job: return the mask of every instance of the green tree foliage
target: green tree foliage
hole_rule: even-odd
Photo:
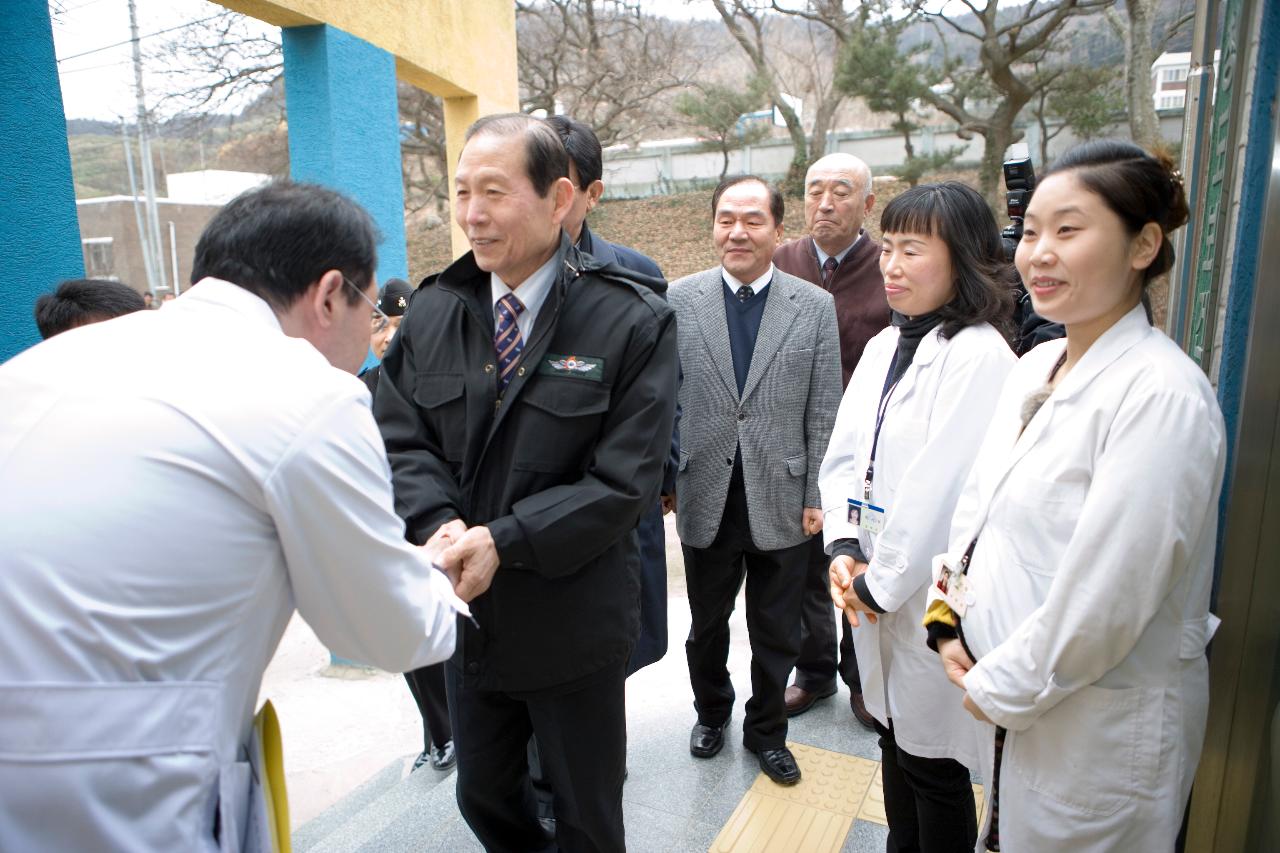
[[[715,84],[707,84],[694,91],[684,92],[676,99],[675,108],[690,126],[706,138],[704,149],[720,152],[723,158],[720,179],[724,178],[728,171],[729,155],[732,151],[761,141],[768,133],[768,124],[743,121],[743,115],[756,111],[767,99],[763,86],[757,78],[744,91]]]
[[[925,175],[951,165],[963,150],[960,146],[918,154],[911,135],[920,129],[918,108],[930,87],[941,78],[936,70],[924,64],[922,54],[927,48],[922,43],[911,49],[901,49],[899,38],[910,22],[906,19],[894,20],[886,16],[878,22],[870,21],[870,10],[865,5],[859,12],[859,25],[851,29],[841,56],[836,85],[847,94],[863,98],[870,110],[893,115],[892,129],[902,135],[906,157],[899,176],[913,187]]]

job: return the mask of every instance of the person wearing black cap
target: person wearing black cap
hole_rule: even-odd
[[[434,770],[448,770],[455,765],[456,759],[447,703],[443,664],[436,664],[404,673],[405,677],[423,720],[424,747],[412,765],[414,772],[429,762]],[[380,289],[375,311],[371,317],[371,347],[375,357],[381,360],[399,328],[414,291],[406,281],[398,278],[389,278]],[[359,374],[372,394],[376,393],[381,367],[380,363]]]

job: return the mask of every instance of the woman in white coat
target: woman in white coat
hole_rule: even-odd
[[[928,648],[922,623],[934,554],[946,547],[951,515],[1004,380],[1016,360],[1000,330],[1010,322],[1013,289],[997,225],[981,195],[965,185],[953,182],[912,188],[889,203],[883,212],[881,270],[895,323],[871,339],[846,389],[820,475],[825,541],[831,556],[832,600],[849,614],[863,680],[863,696],[881,738],[884,799],[890,830],[890,851],[972,851],[978,831],[968,765],[974,765],[975,725],[959,705],[959,697]]]
[[[982,738],[992,807],[984,849],[1018,851],[1170,851],[1174,845],[1200,752],[1209,700],[1205,649],[1216,621],[1208,612],[1224,454],[1224,425],[1212,390],[1202,371],[1151,324],[1141,299],[1147,283],[1170,268],[1174,255],[1167,235],[1186,221],[1187,209],[1180,179],[1169,164],[1126,142],[1087,143],[1065,154],[1043,179],[1030,203],[1016,262],[1039,314],[1066,326],[1066,339],[1044,343],[1023,357],[1009,378],[956,514],[950,551],[938,561],[939,583],[927,619],[931,636],[973,716],[987,724]]]

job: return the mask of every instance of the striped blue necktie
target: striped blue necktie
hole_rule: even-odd
[[[515,372],[523,347],[523,341],[517,323],[517,316],[524,311],[525,307],[515,295],[510,293],[500,298],[495,307],[497,318],[495,334],[495,348],[498,359],[498,390],[500,395],[504,392]]]

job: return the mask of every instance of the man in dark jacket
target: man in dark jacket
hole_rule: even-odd
[[[548,125],[526,115],[484,117],[469,129],[456,173],[456,217],[473,250],[421,287],[385,357],[375,408],[393,470],[397,505],[411,539],[446,546],[438,559],[462,598],[471,602],[476,623],[461,622],[458,649],[447,669],[458,763],[457,795],[461,813],[487,850],[537,850],[545,844],[530,792],[525,751],[531,733],[543,745],[543,766],[556,793],[557,844],[561,850],[624,850],[621,795],[625,761],[624,672],[638,633],[639,559],[634,527],[658,495],[675,410],[677,363],[674,315],[654,292],[577,250],[560,228],[574,197],[564,147]]]
[[[879,265],[881,246],[861,229],[874,204],[869,168],[858,157],[837,152],[817,160],[806,173],[805,219],[809,236],[778,247],[773,259],[777,268],[822,287],[834,296],[839,331],[843,381],[846,387],[868,341],[889,324],[890,317]],[[863,702],[860,678],[849,626],[843,616],[838,617],[842,627],[837,668],[837,639],[828,589],[828,561],[819,535],[811,541],[811,554],[802,613],[802,649],[796,664],[796,682],[787,688],[785,697],[788,716],[803,714],[817,701],[835,693],[837,670],[850,689],[851,712],[869,730],[874,723]]]
[[[547,119],[548,124],[557,131],[569,154],[569,177],[575,188],[574,202],[562,227],[577,247],[605,264],[614,263],[624,268],[664,282],[665,278],[657,264],[645,255],[631,248],[610,242],[594,234],[585,219],[604,193],[602,147],[594,131],[588,126],[567,116],[554,116]],[[667,578],[665,528],[661,503],[656,501],[645,513],[637,529],[641,558],[641,625],[640,636],[627,668],[628,675],[661,659],[667,650]],[[673,438],[669,460],[664,470],[662,494],[671,494],[674,490],[675,470],[678,464],[678,438]]]

